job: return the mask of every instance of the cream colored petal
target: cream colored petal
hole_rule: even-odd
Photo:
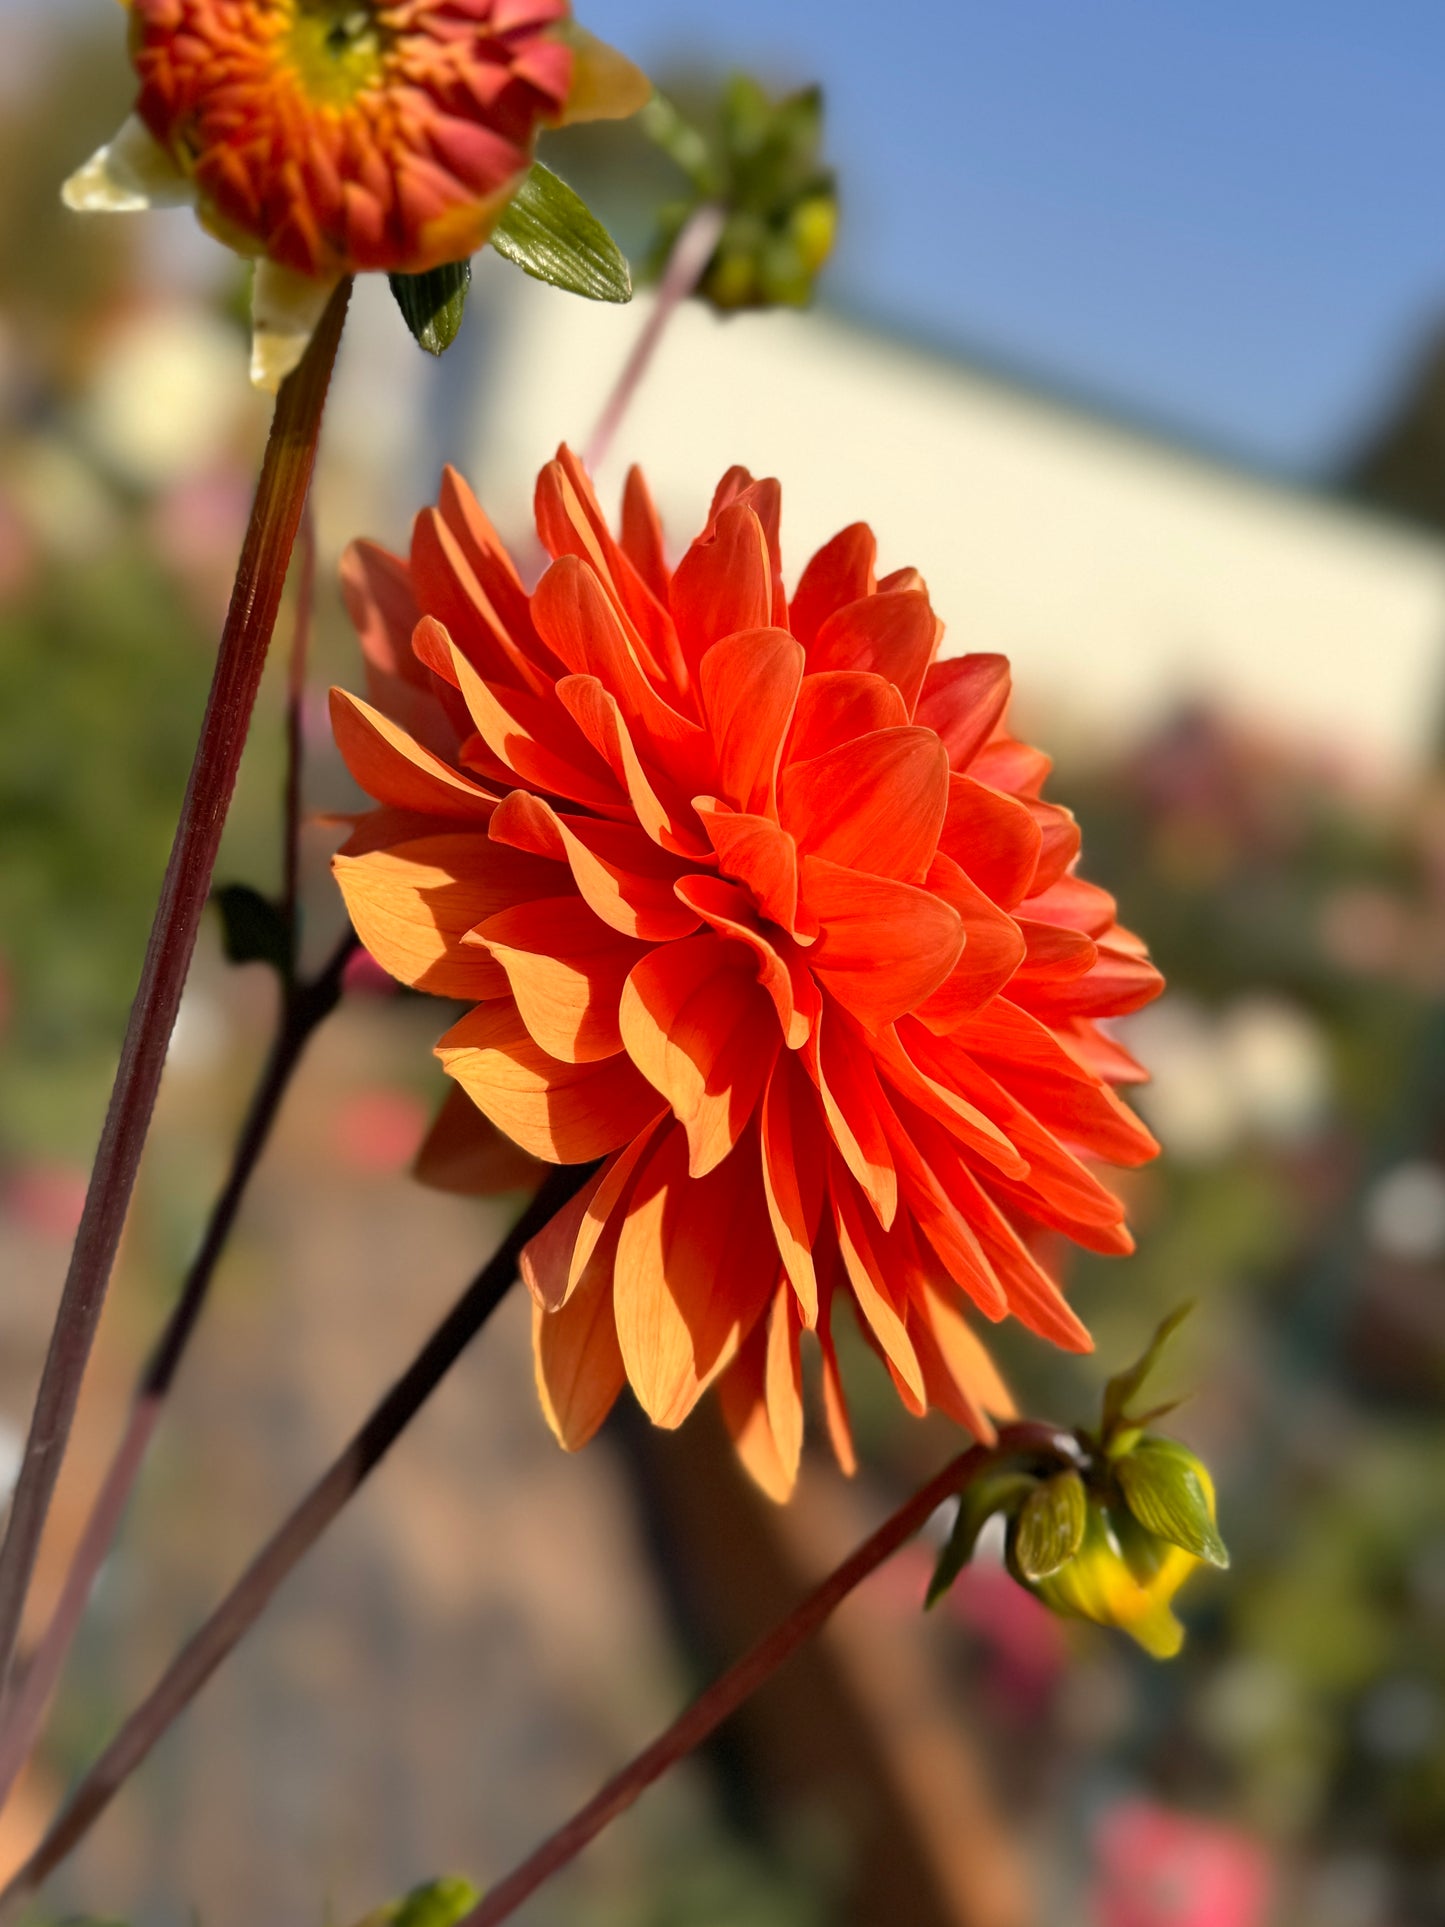
[[[64,204],[76,211],[125,212],[193,203],[194,185],[136,115],[129,116],[112,139],[66,181],[61,189]]]
[[[318,278],[306,276],[263,258],[256,263],[253,285],[251,380],[254,385],[271,393],[276,393],[285,377],[299,364],[340,277]]]
[[[626,118],[639,111],[653,95],[652,82],[630,59],[571,19],[558,30],[573,50],[573,75],[561,121],[563,125],[596,120]]]

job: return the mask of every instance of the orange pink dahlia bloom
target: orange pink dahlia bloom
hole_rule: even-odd
[[[1080,837],[1070,813],[1040,796],[1049,761],[1007,731],[1007,662],[992,654],[937,660],[942,629],[915,569],[876,574],[874,536],[860,523],[833,538],[787,591],[779,543],[780,487],[735,468],[721,481],[704,531],[672,569],[645,484],[632,472],[615,536],[579,464],[565,448],[538,479],[536,524],[551,561],[530,593],[464,481],[448,472],[438,504],[419,515],[406,560],[364,543],[348,553],[343,580],[366,658],[370,701],[333,691],[334,732],[352,774],[375,801],[334,864],[356,931],[401,981],[471,1006],[436,1046],[446,1071],[500,1132],[540,1159],[601,1165],[526,1255],[541,1402],[568,1447],[590,1438],[626,1382],[657,1424],[678,1425],[711,1383],[746,1464],[768,1492],[786,1496],[799,1464],[804,1334],[817,1338],[828,1427],[844,1464],[853,1456],[832,1323],[846,1300],[912,1412],[938,1407],[983,1438],[1010,1402],[971,1321],[1009,1316],[1070,1350],[1090,1342],[1035,1247],[1042,1230],[1109,1254],[1131,1249],[1122,1207],[1089,1163],[1138,1164],[1158,1147],[1110,1088],[1143,1075],[1099,1022],[1153,998],[1161,981],[1105,892],[1074,874]]]
[[[224,242],[264,263],[257,292],[258,334],[282,335],[290,347],[269,343],[257,377],[269,386],[284,355],[295,361],[338,278],[357,271],[419,272],[468,257],[483,245],[530,166],[538,130],[561,121],[630,113],[647,97],[647,82],[630,65],[570,24],[567,0],[126,0],[139,91],[133,115],[66,187],[71,206],[122,209],[176,201],[193,203],[203,223]]]

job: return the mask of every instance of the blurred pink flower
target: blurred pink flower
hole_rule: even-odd
[[[1097,1879],[1091,1899],[1091,1918],[1098,1927],[1264,1927],[1273,1894],[1273,1868],[1264,1848],[1240,1831],[1141,1799],[1120,1802],[1105,1813],[1096,1831]]]
[[[417,1153],[430,1119],[422,1101],[407,1093],[379,1088],[355,1092],[338,1107],[335,1122],[334,1143],[341,1160],[353,1168],[368,1173],[393,1173],[408,1167]]]
[[[81,1216],[86,1190],[86,1174],[82,1169],[55,1162],[36,1161],[19,1166],[9,1176],[3,1191],[4,1210],[28,1233],[65,1243],[73,1237]]]

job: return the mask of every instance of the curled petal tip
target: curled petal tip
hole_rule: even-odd
[[[96,151],[87,162],[64,182],[61,193],[64,205],[77,212],[139,212],[150,208],[191,204],[195,196],[189,180],[136,116],[131,114],[111,140]]]
[[[305,277],[270,260],[257,261],[253,285],[252,312],[253,325],[250,376],[253,386],[275,394],[285,378],[299,364],[340,277]]]
[[[573,51],[572,77],[561,119],[563,125],[602,120],[629,118],[647,104],[653,93],[652,81],[630,59],[574,21],[569,21],[558,34]]]

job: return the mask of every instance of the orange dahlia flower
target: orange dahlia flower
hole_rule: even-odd
[[[570,25],[567,0],[123,0],[129,6],[131,55],[141,86],[134,113],[116,136],[66,185],[66,199],[79,209],[119,210],[188,201],[217,238],[264,263],[257,282],[257,381],[272,387],[296,363],[337,279],[356,271],[420,272],[470,256],[485,242],[529,167],[540,126],[633,112],[648,95],[648,83],[621,57]]]
[[[818,1339],[827,1419],[840,1460],[852,1459],[831,1323],[847,1299],[911,1411],[937,1406],[983,1438],[1010,1401],[969,1319],[1012,1316],[1064,1348],[1086,1350],[1090,1339],[1033,1248],[1039,1227],[1108,1254],[1132,1249],[1120,1204],[1080,1158],[1138,1164],[1158,1147],[1110,1088],[1143,1075],[1097,1020],[1141,1006],[1161,982],[1105,892],[1073,874],[1080,837],[1069,812],[1040,798],[1049,760],[1007,732],[1008,665],[994,654],[936,661],[942,629],[916,570],[876,576],[874,538],[863,524],[847,528],[812,558],[789,596],[779,549],[779,486],[734,469],[721,481],[706,527],[673,571],[642,477],[631,473],[615,538],[578,462],[564,449],[537,484],[537,526],[552,562],[530,594],[475,499],[455,473],[416,523],[408,561],[365,543],[349,552],[343,578],[368,665],[371,702],[333,691],[335,737],[355,778],[376,801],[334,864],[357,933],[403,982],[473,1006],[436,1046],[446,1070],[491,1123],[538,1159],[602,1164],[526,1255],[542,1404],[563,1445],[582,1445],[628,1382],[654,1422],[676,1426],[712,1382],[746,1464],[770,1493],[790,1490],[802,1443],[802,1335]]]

